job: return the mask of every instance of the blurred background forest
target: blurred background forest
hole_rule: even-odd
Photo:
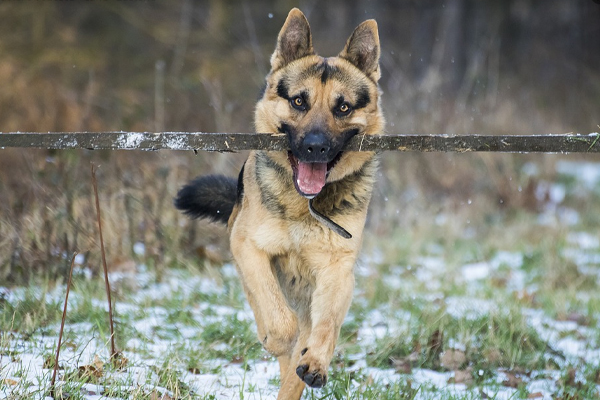
[[[337,54],[356,25],[366,19],[375,17],[380,28],[383,104],[389,133],[507,134],[588,133],[600,130],[600,4],[592,0],[521,0],[487,1],[464,0],[312,1],[97,1],[83,2],[36,1],[0,2],[0,131],[170,131],[251,132],[253,108],[265,76],[278,32],[292,6],[301,8],[310,21],[316,51],[324,56]],[[174,210],[171,200],[180,186],[196,175],[213,172],[236,175],[246,154],[162,152],[56,151],[14,149],[0,151],[0,283],[17,283],[38,275],[64,273],[70,254],[77,249],[86,256],[84,264],[98,268],[99,256],[89,165],[97,165],[109,260],[113,268],[128,268],[139,260],[165,268],[199,257],[217,261],[227,255],[224,228],[188,221]],[[547,200],[543,183],[554,174],[553,162],[560,158],[597,160],[592,156],[384,153],[380,174],[370,213],[367,236],[380,237],[410,230],[412,235],[453,232],[460,236],[467,227],[481,237],[508,218],[539,211]],[[134,251],[136,242],[144,244],[145,252]],[[597,216],[590,222],[600,224]]]

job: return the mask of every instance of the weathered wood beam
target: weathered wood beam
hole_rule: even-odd
[[[92,149],[133,150],[184,150],[228,152],[246,150],[284,150],[289,148],[287,137],[283,134],[237,133],[168,132],[153,133],[149,132],[53,132],[49,133],[27,132],[0,133],[0,148]],[[346,150],[359,151],[409,151],[432,152],[514,152],[524,153],[533,152],[558,153],[600,153],[600,133],[580,134],[567,134],[519,135],[419,135],[415,134],[407,135],[386,134],[374,136],[356,135],[347,145]]]

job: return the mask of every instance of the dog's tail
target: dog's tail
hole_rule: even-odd
[[[227,223],[230,217],[239,194],[238,181],[234,178],[228,177],[221,175],[210,175],[196,178],[180,189],[174,201],[175,207],[191,218],[205,218],[215,222]]]

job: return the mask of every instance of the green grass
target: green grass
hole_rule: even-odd
[[[321,399],[352,400],[373,399],[396,400],[413,400],[420,390],[419,387],[414,388],[408,380],[404,380],[391,384],[386,384],[379,382],[371,382],[365,386],[364,382],[370,382],[369,376],[361,372],[348,372],[342,369],[333,369],[332,377],[322,391],[310,390],[307,397],[311,400]]]
[[[19,300],[15,302],[10,302],[6,299],[0,297],[0,331],[16,331],[28,337],[46,328],[51,324],[55,323],[60,320],[62,313],[60,299],[52,299],[48,292],[50,289],[48,282],[42,282],[41,285],[34,288],[27,288],[22,290]]]
[[[465,352],[468,364],[478,369],[489,370],[500,368],[533,370],[546,368],[546,364],[543,357],[548,345],[533,328],[529,327],[517,307],[507,311],[484,314],[476,318],[457,318],[450,315],[442,309],[434,310],[422,309],[413,311],[413,318],[399,330],[389,332],[384,338],[377,340],[375,348],[371,350],[367,357],[368,364],[374,367],[383,368],[390,367],[394,359],[403,359],[412,354],[415,359],[411,362],[414,367],[441,370],[439,356],[444,349],[451,348],[450,341],[462,343],[465,347]],[[441,332],[440,343],[432,346],[432,342]],[[493,351],[494,357],[485,357]]]
[[[206,359],[220,358],[228,360],[234,360],[237,362],[245,362],[252,359],[258,359],[263,353],[262,347],[258,342],[256,335],[253,329],[253,322],[239,320],[236,315],[231,315],[223,318],[222,321],[215,322],[205,326],[199,337],[200,342],[205,347],[206,353],[205,355]]]

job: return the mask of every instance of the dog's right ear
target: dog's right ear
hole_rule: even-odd
[[[312,44],[312,38],[310,28],[307,20],[304,14],[298,8],[293,8],[289,13],[287,18],[278,36],[276,49],[271,58],[271,70],[274,71],[284,66],[297,59],[314,54],[314,50]]]

